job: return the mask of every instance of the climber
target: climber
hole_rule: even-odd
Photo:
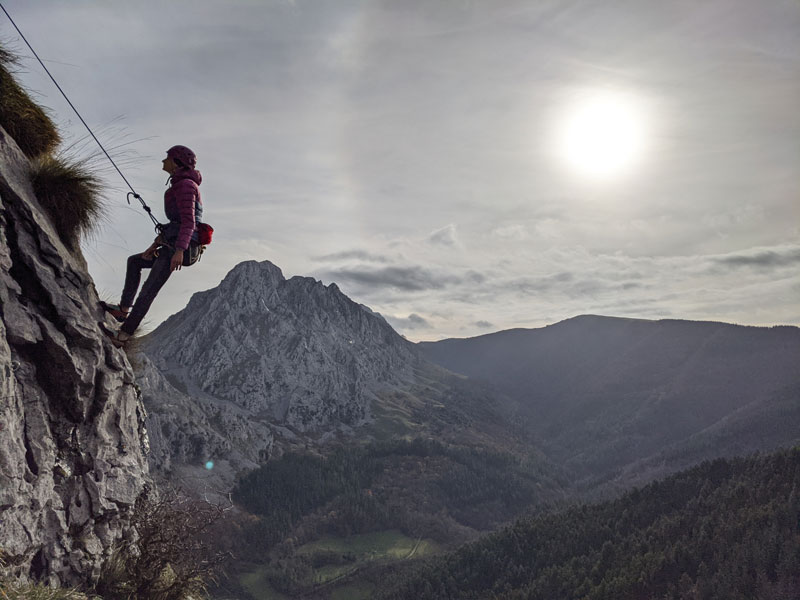
[[[196,154],[186,146],[176,145],[168,150],[162,169],[170,174],[169,185],[164,197],[165,214],[169,220],[149,248],[142,253],[128,257],[124,288],[119,305],[101,302],[103,309],[122,324],[118,332],[106,330],[114,345],[120,348],[131,337],[148,311],[154,299],[171,274],[183,266],[190,266],[198,260],[203,248],[198,241],[197,225],[201,222],[203,209],[199,188],[202,178],[196,167]],[[140,283],[142,269],[152,269],[134,303],[133,301]]]

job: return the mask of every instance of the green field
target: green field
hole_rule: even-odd
[[[264,567],[260,567],[255,570],[243,574],[238,578],[241,584],[254,599],[259,600],[289,600],[288,597],[274,590],[270,584],[267,575],[267,569]]]
[[[396,399],[386,396],[372,406],[374,422],[367,426],[367,430],[378,440],[387,440],[404,437],[418,430],[419,426],[413,423],[408,408]]]
[[[439,547],[435,542],[428,540],[416,540],[407,536],[396,530],[384,531],[351,536],[344,538],[325,537],[302,546],[297,550],[297,554],[311,556],[317,553],[340,553],[344,555],[354,555],[356,562],[366,562],[374,560],[400,560],[433,554],[439,551]]]
[[[306,587],[326,586],[333,600],[367,600],[375,587],[368,582],[353,581],[349,576],[357,572],[361,567],[374,562],[393,562],[426,556],[440,552],[440,548],[434,541],[410,538],[396,529],[350,536],[345,538],[325,537],[306,544],[297,549],[295,555],[316,565],[310,577],[301,583]],[[260,566],[240,576],[241,585],[257,600],[288,600],[288,597],[276,591],[269,580],[270,567]]]

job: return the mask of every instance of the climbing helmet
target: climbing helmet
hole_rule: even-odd
[[[167,150],[167,156],[187,167],[195,168],[196,164],[196,156],[194,152],[186,146],[176,145]]]

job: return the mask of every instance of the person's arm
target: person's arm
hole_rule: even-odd
[[[142,257],[146,259],[150,259],[154,257],[157,249],[163,244],[163,241],[160,234],[159,234],[154,241],[146,251],[142,253]]]
[[[182,265],[184,251],[188,249],[191,237],[195,229],[195,207],[196,185],[188,180],[182,180],[177,185],[175,191],[176,205],[179,213],[180,223],[180,229],[175,244],[175,252],[171,260],[171,271],[179,270]]]

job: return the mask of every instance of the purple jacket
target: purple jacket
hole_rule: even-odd
[[[195,169],[183,168],[171,176],[171,186],[166,190],[164,198],[165,208],[165,214],[171,223],[180,223],[180,229],[175,244],[176,249],[187,250],[196,226],[195,217],[195,203],[202,205],[199,189],[202,179],[200,172]]]

